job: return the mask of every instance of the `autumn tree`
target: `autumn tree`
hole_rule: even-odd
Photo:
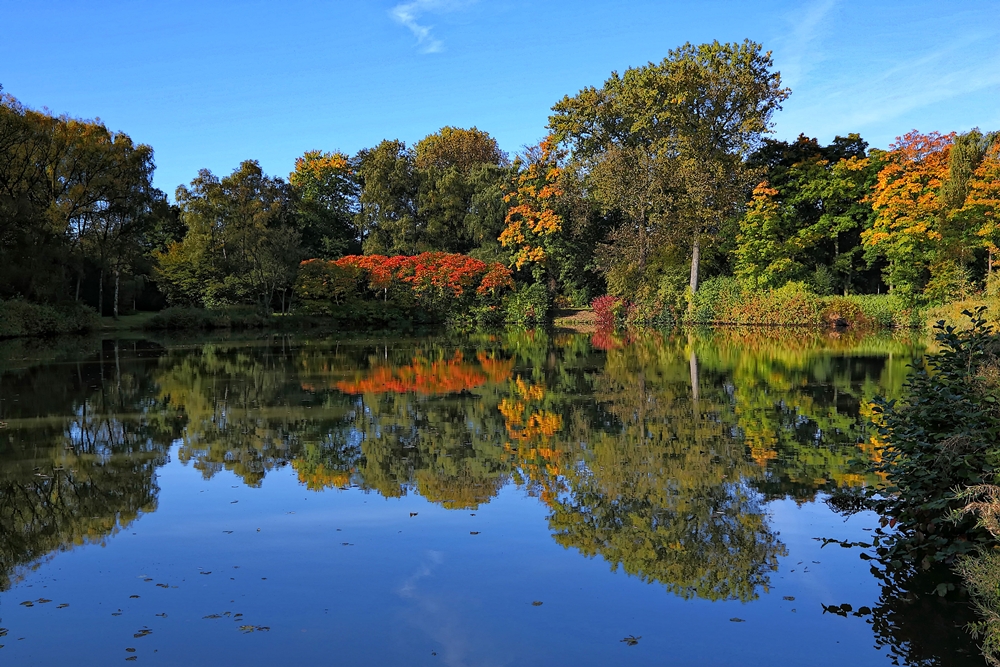
[[[1000,245],[1000,136],[993,134],[990,146],[968,181],[968,191],[962,205],[961,214],[970,218],[988,253],[988,273],[992,276],[994,259]]]
[[[950,149],[955,135],[923,134],[913,131],[898,139],[884,156],[885,164],[879,172],[871,197],[875,216],[871,226],[862,236],[869,258],[882,257],[886,260],[885,278],[890,287],[910,297],[920,293],[934,270],[943,273],[948,267],[940,251],[944,238],[942,222],[948,207],[941,188],[948,178]]]
[[[998,193],[1000,189],[1000,170],[997,157],[1000,143],[1000,133],[983,133],[976,128],[967,133],[956,136],[949,154],[948,177],[941,189],[948,210],[946,228],[954,243],[960,244],[962,260],[968,262],[972,254],[980,248],[985,249],[987,256],[987,274],[992,275],[993,257],[997,249],[996,221]]]
[[[560,183],[561,168],[560,163],[565,154],[559,148],[551,135],[515,160],[515,176],[504,199],[510,206],[505,217],[505,226],[499,237],[499,242],[511,252],[511,265],[519,270],[529,265],[537,281],[542,280],[546,258],[546,241],[562,228],[563,220],[556,210],[556,199],[564,193]]]

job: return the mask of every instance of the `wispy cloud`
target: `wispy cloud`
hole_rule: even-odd
[[[437,53],[444,50],[444,42],[432,34],[433,26],[426,23],[422,18],[428,14],[449,12],[463,8],[471,4],[473,0],[413,0],[395,6],[390,11],[391,17],[398,23],[410,30],[416,38],[419,51],[423,53]]]
[[[814,0],[796,11],[788,20],[790,29],[783,38],[777,40],[779,55],[782,62],[781,71],[785,85],[794,85],[804,78],[815,65],[824,58],[824,53],[819,44],[828,24],[829,15],[839,0]]]
[[[863,20],[845,6],[848,0],[815,0],[797,8],[787,18],[787,32],[776,39],[775,61],[783,75],[783,82],[795,91],[777,120],[779,133],[787,139],[802,131],[827,141],[837,134],[858,131],[875,145],[884,147],[912,124],[924,123],[920,130],[962,130],[973,124],[987,124],[999,116],[989,112],[996,106],[982,104],[982,96],[993,90],[1000,90],[1000,53],[995,46],[1000,30],[989,14],[981,9],[932,13],[910,11],[886,1],[873,3],[866,9],[871,15]],[[959,127],[933,127],[944,120]]]

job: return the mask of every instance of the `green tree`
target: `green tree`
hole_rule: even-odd
[[[741,44],[686,44],[671,52],[660,64],[628,69],[623,76],[614,72],[601,89],[587,88],[573,97],[566,97],[554,106],[548,123],[558,139],[571,145],[575,158],[593,161],[614,145],[643,148],[655,160],[667,160],[680,185],[681,195],[670,224],[685,240],[690,252],[690,291],[697,291],[702,246],[716,235],[741,208],[751,175],[744,162],[770,128],[770,118],[790,92],[781,86],[780,74],[774,72],[771,57],[755,43],[748,41]]]
[[[733,252],[735,274],[751,289],[777,288],[789,281],[806,281],[821,295],[838,291],[849,293],[860,278],[864,287],[871,284],[863,263],[860,234],[872,217],[871,207],[865,199],[874,182],[878,163],[866,157],[866,144],[856,133],[838,138],[824,148],[814,139],[801,136],[793,143],[769,141],[749,161],[752,166],[766,169],[766,178],[755,190],[746,212],[739,221],[739,232]]]
[[[311,258],[333,259],[360,251],[353,222],[359,207],[359,187],[355,162],[343,153],[324,153],[320,151],[308,151],[301,157],[296,159],[295,168],[289,177],[297,218],[296,223],[300,231],[303,254]]]
[[[360,208],[354,219],[365,254],[415,254],[420,250],[421,228],[418,212],[419,179],[415,168],[413,151],[399,140],[385,140],[373,148],[360,151],[357,157],[358,165],[357,169],[361,187],[359,200]]]
[[[176,197],[187,232],[182,242],[173,244],[165,251],[157,254],[157,280],[172,302],[212,306],[231,304],[256,304],[264,308],[272,308],[278,299],[283,309],[301,257],[298,232],[294,226],[288,186],[281,179],[265,176],[256,161],[245,161],[230,175],[220,179],[207,170],[202,170],[189,186],[179,186]]]

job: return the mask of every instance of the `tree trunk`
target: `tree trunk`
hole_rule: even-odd
[[[696,293],[698,288],[700,257],[700,239],[695,235],[692,250],[690,278],[690,290],[692,295]]]
[[[692,347],[689,356],[689,366],[690,380],[692,392],[692,396],[695,408],[695,415],[697,418],[697,406],[700,396],[700,381],[698,359],[695,351],[693,347],[693,341],[689,336],[689,343]]]
[[[100,274],[99,287],[99,291],[98,310],[99,316],[103,316],[103,297],[104,285],[105,269],[102,267]]]
[[[113,302],[113,316],[116,321],[119,317],[119,305],[120,283],[120,269],[116,267],[114,272],[115,276],[114,301]]]
[[[647,245],[646,224],[645,211],[640,212],[639,238],[640,250],[639,265],[640,273],[644,274],[646,265],[647,255]]]

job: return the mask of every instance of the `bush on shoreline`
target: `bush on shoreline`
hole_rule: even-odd
[[[289,329],[318,324],[316,319],[308,316],[267,314],[256,308],[244,306],[236,306],[212,310],[193,307],[171,307],[157,313],[143,323],[143,330],[207,330],[220,329],[239,330],[262,329]]]
[[[631,303],[624,299],[609,296],[594,300],[594,309],[615,313],[604,317],[614,319],[617,324],[640,324],[669,325],[677,323],[713,325],[788,326],[812,326],[849,327],[866,329],[914,327],[922,324],[921,313],[893,295],[822,296],[815,293],[803,282],[791,282],[780,288],[764,290],[746,290],[736,278],[721,277],[706,280],[690,300],[690,307],[685,311],[678,308],[656,304]]]
[[[302,263],[295,288],[299,311],[329,317],[351,329],[359,326],[396,327],[407,324],[426,324],[475,319],[480,323],[489,323],[500,319],[499,313],[503,313],[514,283],[510,270],[498,263],[490,264],[466,255],[428,251],[419,255],[386,257],[378,255],[348,256],[334,261],[308,260]],[[536,302],[525,303],[525,315]],[[546,301],[545,316],[549,307]]]
[[[0,300],[0,338],[9,338],[27,336],[41,336],[84,333],[96,329],[100,321],[97,313],[88,307],[74,302],[56,305],[37,304],[17,299],[12,300]]]
[[[995,542],[989,531],[968,512],[962,512],[964,497],[955,490],[994,483],[1000,470],[1000,410],[997,402],[1000,391],[1000,339],[987,324],[982,311],[966,312],[970,324],[964,331],[938,322],[935,337],[942,351],[927,357],[924,366],[916,369],[905,385],[907,396],[901,401],[876,400],[872,408],[878,431],[876,439],[881,454],[873,470],[883,476],[885,483],[871,492],[874,508],[882,515],[882,526],[890,525],[895,531],[880,536],[879,557],[893,569],[926,568],[937,562],[953,564],[956,559]]]

